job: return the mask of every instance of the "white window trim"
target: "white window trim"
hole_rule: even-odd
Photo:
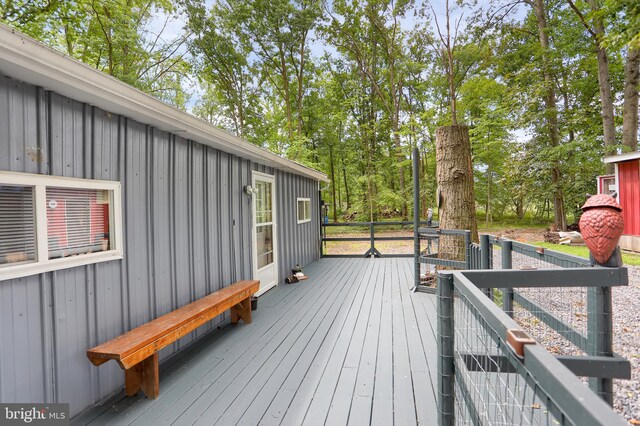
[[[311,199],[309,198],[298,197],[296,203],[296,214],[297,224],[301,224],[310,222],[311,220]],[[309,217],[308,219],[304,219],[302,220],[298,219],[299,215],[299,211],[298,210],[300,201],[304,201],[309,202]]]
[[[34,188],[34,209],[36,224],[36,261],[17,265],[0,267],[0,281],[18,278],[47,272],[90,264],[122,259],[124,254],[123,246],[122,225],[123,221],[122,214],[121,183],[116,181],[93,180],[24,173],[0,171],[0,184],[7,184],[23,186],[29,186]],[[109,232],[111,240],[111,250],[101,252],[77,255],[64,258],[48,259],[48,248],[46,206],[46,187],[55,187],[104,190],[110,191],[111,219],[113,225]]]

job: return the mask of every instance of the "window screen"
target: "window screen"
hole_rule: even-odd
[[[49,257],[51,259],[70,256],[79,254],[97,252],[109,250],[109,200],[108,191],[104,190],[47,187],[46,191],[47,205],[47,230]]]
[[[0,267],[21,262],[35,261],[35,244],[36,239],[35,226],[34,199],[33,187],[24,186],[0,185]]]

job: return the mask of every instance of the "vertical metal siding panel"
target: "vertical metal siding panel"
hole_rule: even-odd
[[[153,152],[153,197],[152,224],[153,240],[154,272],[153,279],[156,297],[155,316],[160,316],[170,311],[173,305],[173,300],[171,288],[171,275],[170,264],[171,260],[169,251],[170,243],[169,233],[170,227],[169,211],[172,205],[169,198],[171,183],[170,179],[169,166],[170,145],[167,137],[154,129],[152,134],[154,147]]]
[[[102,342],[122,334],[126,329],[126,307],[122,305],[126,295],[123,279],[122,262],[116,261],[95,264],[84,267],[87,273],[93,273],[95,281],[96,335],[98,341]],[[126,188],[126,183],[120,173],[123,168],[120,164],[120,148],[123,135],[120,117],[93,107],[92,136],[92,166],[91,176],[84,176],[88,178],[121,181]],[[123,384],[123,374],[116,365],[105,369],[99,369],[98,376],[99,387],[96,392],[103,398]],[[77,351],[78,361],[86,364],[84,352],[90,346],[88,341],[83,343],[84,351],[79,346]],[[61,383],[61,387],[74,392],[69,384]],[[85,282],[89,277],[77,278]],[[68,282],[60,277],[59,282]],[[84,309],[81,305],[76,309]],[[75,268],[79,270],[84,268]]]
[[[220,231],[219,248],[221,256],[221,278],[220,289],[231,281],[232,275],[231,261],[233,224],[232,223],[230,187],[230,169],[231,155],[220,151],[220,166],[219,171],[220,187],[219,220],[218,224]]]
[[[241,274],[239,279],[250,279],[252,275],[252,269],[251,265],[252,257],[252,229],[251,220],[252,210],[251,198],[242,192],[242,188],[251,183],[251,171],[253,167],[251,162],[247,160],[242,160],[242,170],[240,187],[238,189],[241,201],[241,230],[242,234],[241,247],[241,260],[238,262],[241,269]]]
[[[7,78],[2,78],[2,85],[0,89],[0,113],[2,113],[2,130],[0,130],[0,137],[2,137],[2,158],[0,162],[3,170],[7,170],[24,172],[28,171],[33,172],[37,171],[37,165],[29,154],[33,148],[37,146],[37,139],[30,125],[35,118],[36,110],[36,89],[31,86],[25,86]]]
[[[239,247],[241,243],[239,227],[241,223],[239,213],[240,195],[241,189],[238,189],[240,182],[239,175],[241,167],[240,160],[236,157],[230,154],[229,158],[230,162],[230,171],[229,175],[230,179],[230,184],[228,188],[229,192],[230,202],[229,206],[230,210],[230,216],[232,219],[231,237],[232,241],[231,249],[232,253],[230,268],[232,272],[231,273],[230,281],[235,282],[239,275],[239,271],[238,262],[241,261]]]
[[[208,294],[206,287],[206,228],[205,224],[206,218],[205,212],[204,181],[206,183],[204,162],[205,150],[203,146],[189,141],[191,148],[191,182],[189,190],[190,208],[191,212],[190,217],[191,228],[189,232],[191,237],[190,246],[190,269],[192,288],[191,302]],[[204,327],[200,327],[193,333],[195,338],[207,332]]]
[[[190,279],[190,243],[192,236],[190,232],[191,224],[191,206],[189,198],[189,191],[191,167],[191,146],[184,138],[173,137],[174,151],[174,196],[171,203],[174,213],[173,224],[174,235],[173,248],[174,280],[172,284],[176,295],[176,304],[173,309],[186,305],[192,300],[192,285]],[[177,348],[181,348],[193,340],[193,336],[190,334],[177,341]]]
[[[218,195],[219,181],[218,177],[219,169],[218,152],[210,148],[206,148],[207,166],[207,182],[206,186],[207,196],[207,202],[206,211],[208,231],[207,241],[208,253],[208,267],[209,275],[207,278],[208,283],[207,292],[211,293],[218,287],[220,279],[219,232],[219,218],[218,214],[219,208],[219,200]]]
[[[173,239],[174,214],[173,209],[174,186],[173,157],[174,153],[170,135],[153,128],[152,133],[154,149],[153,176],[153,219],[152,223],[154,244],[152,249],[154,257],[154,283],[156,300],[155,313],[156,318],[165,314],[176,308],[173,274],[174,274]],[[160,351],[161,359],[174,351],[174,344]]]
[[[40,295],[37,277],[26,277],[0,283],[0,306],[1,312],[0,337],[4,343],[0,349],[0,401],[5,402],[43,401],[45,394],[43,365],[41,361],[42,339],[40,324]]]
[[[11,159],[13,156],[13,144],[15,143],[10,136],[10,124],[11,118],[10,111],[10,99],[12,95],[13,80],[0,75],[0,146],[2,155],[0,155],[0,170],[12,170],[11,165]],[[2,394],[0,389],[0,391],[0,397]]]
[[[173,285],[177,296],[175,308],[182,306],[188,303],[191,297],[191,286],[189,280],[189,243],[190,237],[189,233],[190,221],[189,185],[190,163],[190,151],[189,146],[184,139],[179,138],[175,138],[173,142],[174,146],[174,196],[171,202],[174,213],[173,223],[174,235],[174,245],[173,262],[175,266],[175,272]]]
[[[219,151],[206,147],[205,152],[207,165],[206,178],[206,222],[208,232],[206,241],[207,247],[207,265],[208,275],[206,281],[206,289],[207,293],[211,293],[222,287],[221,257],[220,248],[221,223],[219,214],[220,210],[220,158]],[[223,320],[219,317],[208,323],[206,330],[209,331]]]
[[[60,402],[70,402],[71,411],[76,413],[92,403],[90,392],[78,392],[78,389],[86,389],[91,380],[91,365],[87,365],[84,352],[89,346],[87,324],[87,306],[85,302],[87,298],[87,284],[90,266],[68,269],[54,272],[53,288],[55,337],[56,394],[56,400]],[[105,297],[105,304],[110,306],[109,297],[116,293],[119,283],[115,282],[110,289],[102,293]],[[113,373],[111,377],[103,376],[107,381],[109,387],[120,384],[113,381]]]
[[[149,176],[147,166],[146,126],[130,121],[127,125],[127,139],[125,161],[126,186],[123,205],[125,217],[124,221],[126,226],[125,250],[126,268],[128,288],[128,306],[129,328],[134,328],[154,318],[151,304],[153,299],[150,295],[149,288],[150,284],[149,270],[147,266],[150,250],[148,243],[147,213],[149,210],[147,197]]]
[[[207,289],[206,278],[206,223],[207,219],[204,195],[206,178],[204,165],[206,152],[203,146],[192,142],[192,172],[190,193],[192,225],[191,234],[192,238],[191,253],[192,261],[191,266],[193,285],[193,298],[198,299],[208,294]]]

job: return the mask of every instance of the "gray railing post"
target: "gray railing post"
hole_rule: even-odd
[[[413,191],[414,199],[413,201],[414,215],[414,285],[416,289],[420,284],[420,271],[421,267],[420,262],[420,241],[419,237],[420,215],[420,191],[419,172],[420,164],[419,151],[416,146],[413,150]]]
[[[613,356],[612,327],[612,296],[610,287],[590,287],[588,291],[588,354],[599,356]],[[611,406],[613,406],[613,380],[605,378],[589,378],[589,385],[592,390],[597,393]]]
[[[370,222],[370,250],[373,255],[374,255],[375,251],[375,238],[374,223],[372,222]]]
[[[490,242],[488,234],[481,234],[480,237],[480,257],[481,255],[480,264],[480,268],[484,270],[490,269]],[[492,288],[488,288],[483,291],[487,296],[493,300]]]
[[[472,251],[471,240],[471,236],[470,231],[466,231],[464,235],[465,252],[466,269],[472,269],[472,256],[471,249]]]
[[[501,240],[501,257],[502,261],[501,265],[502,269],[512,269],[512,242],[509,240]],[[513,288],[502,288],[503,300],[503,311],[513,318],[513,308],[514,292]]]
[[[438,377],[438,426],[451,426],[455,424],[455,417],[454,408],[455,404],[454,365],[455,336],[454,331],[454,287],[453,274],[445,272],[438,274],[437,294],[438,300],[437,305],[438,325],[437,323]]]

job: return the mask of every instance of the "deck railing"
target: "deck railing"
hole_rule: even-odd
[[[598,395],[585,386],[577,376],[597,376],[598,380],[630,374],[629,365],[616,357],[598,356],[554,356],[538,344],[526,344],[521,358],[507,341],[507,330],[522,330],[519,324],[487,297],[483,289],[498,287],[514,289],[572,287],[578,286],[599,288],[627,284],[627,272],[625,268],[575,268],[577,269],[510,271],[460,271],[440,273],[438,277],[438,404],[440,425],[467,424],[522,424],[623,425],[623,421]]]
[[[386,236],[375,233],[382,228],[397,227],[413,233],[414,221],[373,221],[371,222],[332,222],[322,223],[322,257],[408,257],[413,257],[414,253],[409,249],[404,253],[384,253],[376,246],[376,242],[385,241],[414,241],[414,235],[400,236]],[[370,242],[368,249],[363,253],[341,254],[331,254],[327,253],[326,242]],[[327,228],[336,228],[334,227],[358,228],[362,231],[367,229],[369,235],[360,237],[327,236]],[[437,221],[432,222],[422,221],[421,226],[436,228],[439,226]]]
[[[443,265],[451,269],[482,270],[503,269],[503,275],[491,275],[498,271],[487,272],[494,278],[492,282],[481,287],[481,292],[500,306],[507,315],[514,319],[534,337],[545,344],[547,348],[563,356],[588,356],[597,361],[603,358],[609,365],[616,364],[621,368],[614,373],[607,373],[602,378],[588,374],[590,387],[612,406],[613,400],[613,378],[628,378],[630,374],[630,363],[613,353],[613,328],[611,287],[605,283],[594,282],[578,286],[569,284],[553,286],[527,286],[515,287],[503,281],[502,277],[525,276],[532,271],[544,272],[553,276],[567,270],[582,269],[597,274],[616,269],[595,267],[587,259],[489,235],[480,235],[480,245],[466,239],[465,261],[454,264],[450,261],[437,259],[438,254],[426,255],[424,248],[416,258],[420,265]],[[453,231],[428,229],[420,230],[420,243],[422,247],[437,244],[428,239],[445,235]],[[435,288],[421,285],[420,277],[416,276],[415,289],[435,293]]]

